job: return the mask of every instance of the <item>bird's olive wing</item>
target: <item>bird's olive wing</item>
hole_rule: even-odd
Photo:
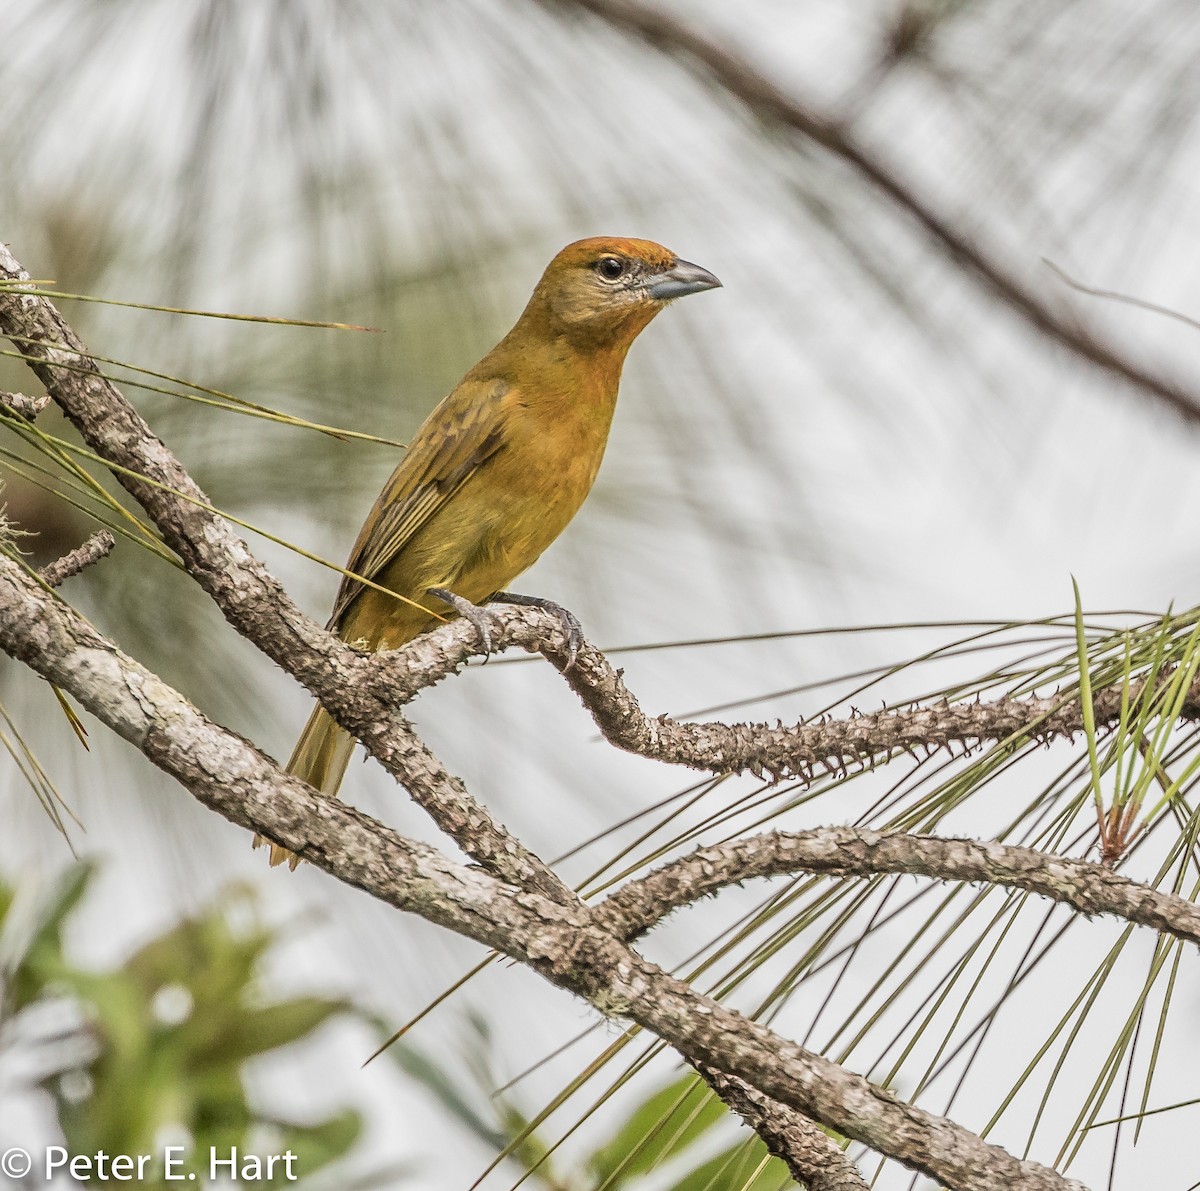
[[[385,485],[361,529],[347,564],[347,569],[364,578],[376,579],[419,529],[502,444],[502,402],[508,386],[498,381],[487,384],[463,383],[438,405],[415,435],[403,459]],[[363,585],[347,577],[343,579],[328,626],[335,630]]]

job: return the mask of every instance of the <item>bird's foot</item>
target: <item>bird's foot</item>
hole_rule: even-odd
[[[492,596],[490,601],[501,603],[538,608],[556,617],[560,622],[565,632],[567,644],[567,660],[563,672],[571,670],[575,664],[580,650],[584,643],[582,628],[578,619],[570,610],[555,602],[543,598],[502,591]]]
[[[456,613],[475,627],[479,636],[481,648],[485,663],[492,651],[492,639],[488,613],[486,609],[445,588],[430,588],[429,593],[453,608]]]

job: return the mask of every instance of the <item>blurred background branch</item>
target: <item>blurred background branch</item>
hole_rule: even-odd
[[[998,256],[983,245],[984,227],[966,228],[938,210],[936,202],[913,187],[875,147],[867,148],[853,135],[853,115],[831,114],[805,102],[799,95],[772,82],[747,59],[664,10],[629,0],[538,0],[549,8],[563,13],[586,12],[622,32],[633,35],[669,59],[690,67],[768,127],[787,130],[830,152],[922,228],[951,265],[963,270],[1008,308],[1053,341],[1161,402],[1190,422],[1200,421],[1200,393],[1151,372],[1143,365],[1112,349],[1076,310],[1054,308],[1047,298],[1012,272]],[[920,8],[905,4],[900,13],[910,19],[909,28],[895,43],[896,59],[919,49],[933,30],[932,8],[925,21],[916,21]]]

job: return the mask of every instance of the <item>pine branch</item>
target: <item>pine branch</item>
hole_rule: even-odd
[[[490,816],[419,740],[386,696],[362,681],[367,660],[305,615],[211,505],[203,491],[112,382],[105,378],[76,336],[49,300],[19,285],[0,287],[0,333],[20,342],[25,361],[91,448],[113,466],[113,474],[144,508],[194,579],[206,590],[233,627],[320,697],[337,722],[353,733],[448,834],[484,868],[568,902],[575,897],[551,871]],[[27,283],[30,276],[0,242],[0,281]]]
[[[92,535],[78,547],[42,568],[40,574],[42,579],[51,587],[56,587],[107,556],[115,548],[116,540],[109,530],[100,530]]]
[[[8,392],[0,391],[0,405],[27,421],[33,421],[50,403],[50,397],[45,394],[36,397],[16,392]]]
[[[1077,692],[1044,696],[1010,696],[988,701],[945,702],[784,726],[751,723],[683,722],[644,713],[621,674],[598,649],[585,642],[573,667],[563,675],[610,744],[647,758],[713,773],[749,773],[811,780],[820,773],[879,763],[912,751],[975,745],[987,740],[1015,746],[1028,741],[1070,740],[1084,730],[1083,708]],[[402,704],[454,672],[480,650],[474,627],[455,621],[421,637],[399,653],[376,654],[367,664],[396,701]],[[515,647],[543,655],[562,672],[566,657],[566,640],[559,620],[536,609],[492,606],[492,652]],[[1123,698],[1132,706],[1145,696],[1145,680],[1138,679],[1125,688],[1118,684],[1093,689],[1093,715],[1098,731],[1118,724]],[[1189,690],[1180,709],[1180,721],[1200,719],[1200,679]]]
[[[620,937],[633,940],[677,909],[745,880],[799,872],[847,877],[891,873],[918,874],[942,880],[978,882],[1027,890],[1070,906],[1084,915],[1108,914],[1200,945],[1200,909],[1194,902],[1118,875],[1105,866],[996,842],[880,832],[850,827],[830,827],[796,833],[772,832],[697,850],[621,887],[597,907],[602,920]]]
[[[782,1160],[795,1180],[808,1191],[868,1191],[868,1184],[844,1152],[827,1133],[806,1117],[771,1101],[742,1081],[700,1064],[697,1070],[703,1079],[730,1109],[740,1116],[762,1139],[771,1153]]]
[[[888,1155],[958,1191],[1082,1191],[1082,1185],[1036,1163],[1018,1159],[949,1120],[916,1107],[735,1012],[651,964],[605,928],[596,911],[511,885],[485,872],[457,865],[428,845],[404,838],[356,809],[316,794],[239,736],[216,725],[159,678],[127,656],[10,559],[0,556],[0,647],[69,694],[212,809],[243,828],[260,833],[305,857],[332,875],[398,909],[409,911],[494,949],[532,968],[554,985],[580,996],[606,1016],[628,1018],[675,1048],[688,1061],[742,1081],[770,1100]]]
[[[791,1129],[798,1113],[877,1149],[953,1188],[1061,1190],[1080,1185],[1032,1162],[1022,1162],[949,1121],[918,1109],[726,1008],[643,960],[622,936],[645,928],[690,895],[702,896],[724,884],[800,865],[798,841],[743,841],[746,850],[689,858],[651,874],[594,909],[584,906],[546,865],[492,819],[401,719],[396,709],[478,652],[474,626],[452,623],[396,652],[363,657],[327,633],[300,612],[116,388],[98,373],[83,347],[44,297],[0,288],[0,331],[21,340],[35,373],[95,451],[103,456],[235,628],[311,689],[486,871],[465,868],[336,801],[320,798],[240,738],[207,720],[180,696],[105,639],[11,560],[0,558],[0,645],[73,696],[212,809],[304,856],[345,882],[511,956],[610,1015],[627,1017],[675,1047],[692,1064],[742,1082],[761,1102],[763,1135]],[[612,743],[659,759],[719,772],[812,773],[881,759],[912,746],[1070,736],[1082,727],[1082,709],[1073,695],[915,708],[810,725],[690,724],[646,716],[604,655],[587,645],[566,678]],[[1017,872],[1011,851],[944,857],[940,871],[929,857],[888,853],[904,843],[860,837],[823,871],[851,871],[846,852],[862,846],[873,854],[856,860],[862,871],[925,871],[958,879],[1012,880],[1082,907],[1104,909],[1180,934],[1178,905],[1162,908],[1157,891],[1092,879],[1069,861],[1037,857],[1054,879]],[[500,607],[493,614],[495,645],[541,652],[561,670],[567,657],[560,622],[533,608]],[[1096,723],[1113,722],[1123,692],[1105,687],[1095,696]],[[25,279],[16,262],[0,247],[0,277]],[[1137,699],[1144,689],[1133,684],[1125,698]],[[954,849],[960,841],[921,841]],[[1195,715],[1194,697],[1181,714]]]

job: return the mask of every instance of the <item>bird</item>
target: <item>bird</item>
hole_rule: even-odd
[[[514,327],[429,414],[373,505],[352,548],[327,629],[361,652],[395,649],[457,614],[476,625],[485,654],[491,649],[486,615],[480,607],[490,601],[540,606],[558,616],[566,628],[570,666],[582,639],[577,618],[554,602],[507,591],[510,582],[530,567],[571,521],[591,489],[604,455],[625,357],[634,340],[666,305],[681,297],[722,286],[709,271],[646,239],[595,236],[569,244],[551,260]],[[318,704],[301,734],[285,770],[327,796],[336,797],[356,741]],[[269,863],[298,865],[299,856],[272,843]]]

